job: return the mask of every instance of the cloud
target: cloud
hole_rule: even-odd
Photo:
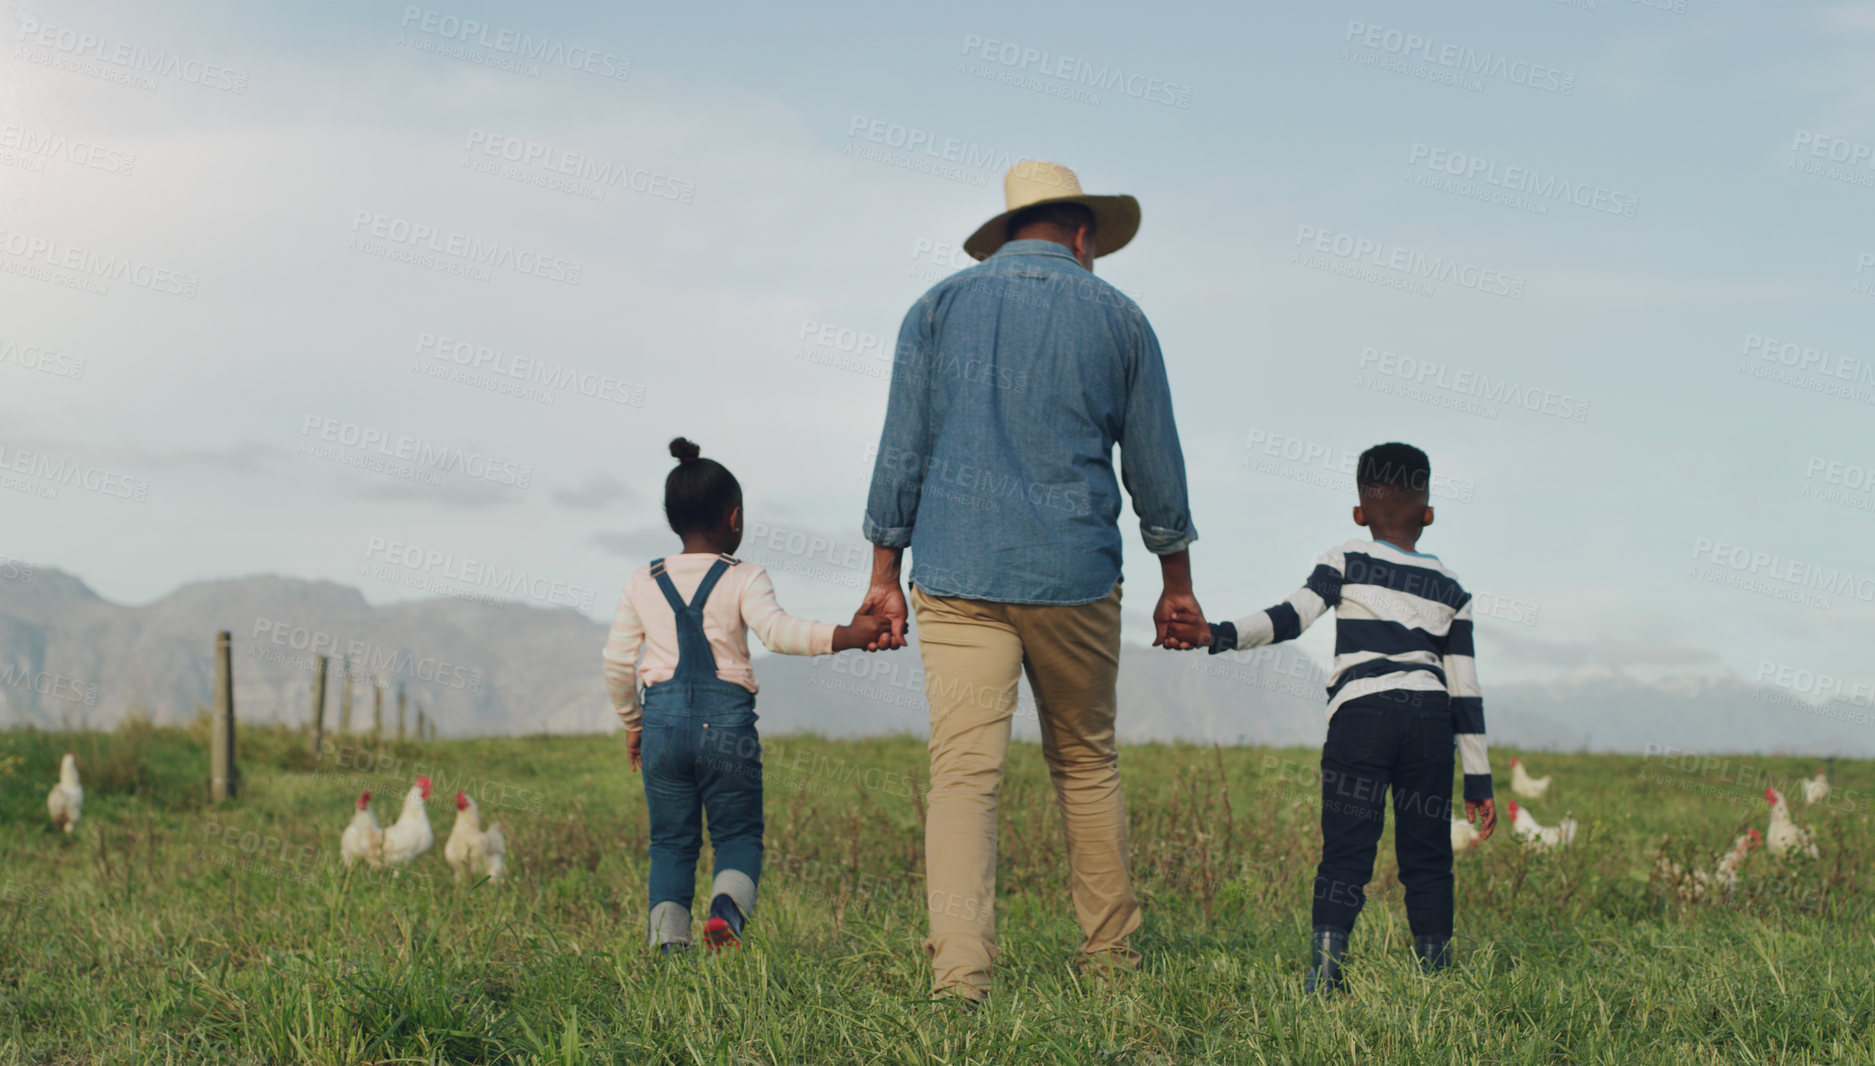
[[[419,501],[466,509],[478,509],[507,506],[520,502],[520,494],[515,489],[484,482],[449,481],[437,486],[429,486],[398,480],[388,480],[381,484],[373,484],[349,494],[356,499],[391,502]]]
[[[671,554],[676,547],[673,542],[674,534],[666,527],[647,527],[629,532],[600,531],[593,538],[593,542],[609,554],[622,558],[644,562],[662,555]]]
[[[598,473],[589,477],[578,487],[565,490],[553,490],[552,495],[556,503],[569,508],[581,510],[597,510],[614,503],[636,505],[641,502],[639,497],[621,481],[609,473]]]

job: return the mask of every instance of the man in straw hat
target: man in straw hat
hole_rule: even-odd
[[[996,947],[994,911],[998,798],[1021,674],[1027,673],[1035,697],[1044,751],[1065,825],[1072,897],[1084,935],[1083,959],[1137,965],[1127,939],[1141,921],[1129,878],[1127,831],[1115,733],[1116,685],[1121,633],[1121,480],[1138,514],[1145,546],[1160,557],[1164,585],[1154,616],[1158,645],[1186,649],[1168,625],[1203,617],[1191,589],[1187,547],[1196,538],[1165,369],[1156,336],[1137,304],[1092,273],[1095,258],[1124,248],[1137,231],[1141,212],[1134,197],[1083,195],[1074,172],[1058,164],[1024,161],[1005,176],[1006,211],[982,225],[963,246],[980,263],[938,283],[906,315],[899,336],[886,416],[863,526],[875,549],[873,581],[860,610],[894,620],[877,647],[904,647],[908,606],[899,579],[902,553],[913,552],[911,609],[916,611],[931,727],[926,853],[934,993],[981,1001],[989,991]],[[1116,479],[1112,452],[1122,446],[1122,475]]]

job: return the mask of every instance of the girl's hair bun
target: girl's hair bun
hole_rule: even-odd
[[[700,447],[682,436],[672,440],[669,446],[670,454],[681,462],[688,462],[697,459],[700,455]]]

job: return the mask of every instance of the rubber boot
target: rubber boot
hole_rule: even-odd
[[[1449,936],[1416,936],[1414,942],[1414,947],[1422,972],[1430,974],[1444,970],[1450,963]]]
[[[1312,931],[1310,945],[1311,967],[1305,980],[1305,992],[1329,994],[1342,988],[1342,961],[1348,948],[1349,932],[1331,927],[1317,927]]]
[[[729,895],[723,893],[713,900],[709,917],[705,924],[703,938],[706,945],[713,950],[733,948],[740,944],[741,934],[745,919],[741,910]]]

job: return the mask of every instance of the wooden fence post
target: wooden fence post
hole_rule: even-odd
[[[374,740],[381,739],[383,728],[383,691],[381,681],[374,677],[372,681],[372,688],[374,700],[373,721],[372,731]]]
[[[313,732],[313,753],[317,759],[322,753],[324,724],[324,711],[327,683],[328,656],[323,655],[317,656],[318,668],[314,681],[312,718]]]
[[[353,699],[352,676],[349,667],[349,659],[342,659],[343,678],[340,693],[340,711],[338,732],[342,735],[349,735],[351,731]]]
[[[416,708],[416,736],[419,741],[426,740],[427,721],[423,707],[419,704]]]
[[[397,739],[402,742],[406,737],[406,694],[401,683],[397,690],[397,700],[396,704],[397,716]]]
[[[233,799],[238,793],[238,774],[235,764],[235,715],[233,694],[231,636],[230,631],[221,631],[216,635],[213,703],[211,710],[211,801],[217,803]]]

